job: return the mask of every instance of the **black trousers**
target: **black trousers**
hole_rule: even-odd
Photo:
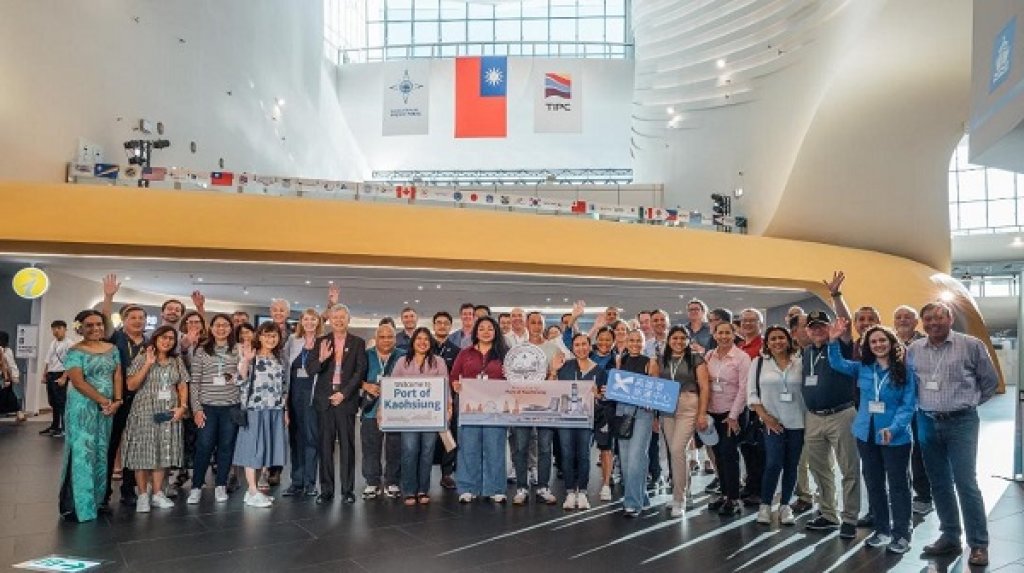
[[[917,416],[913,416],[911,425],[913,437],[913,442],[911,454],[911,469],[913,494],[913,501],[926,502],[932,502],[931,485],[924,465],[918,433]]]
[[[48,401],[52,409],[52,420],[49,429],[53,431],[63,431],[64,427],[64,415],[67,396],[67,383],[62,386],[57,384],[56,380],[65,374],[62,372],[48,372],[46,375],[46,388]]]
[[[318,412],[320,435],[320,490],[322,494],[334,494],[335,488],[334,443],[339,442],[340,474],[339,472],[340,490],[343,495],[353,493],[355,484],[355,429],[356,409],[344,405],[338,406],[329,406],[326,410]]]
[[[108,483],[104,501],[108,503],[112,493],[112,478],[116,454],[121,442],[126,427],[134,396],[126,396],[122,405],[115,414],[112,423],[112,429],[107,458],[107,471]],[[135,479],[133,471],[123,471],[120,489],[121,499],[132,498],[135,494]]]

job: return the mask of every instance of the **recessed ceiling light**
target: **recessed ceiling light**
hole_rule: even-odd
[[[125,276],[124,279],[125,281],[129,281],[133,279],[132,278],[131,276]]]
[[[418,285],[417,288],[417,290],[422,291],[424,287],[422,285]]]
[[[672,106],[668,106],[666,110],[667,114],[672,115],[674,115],[675,112],[673,107]]]
[[[563,302],[568,302],[569,300],[569,298],[565,297],[563,298]]]
[[[414,302],[415,303],[417,304],[421,302],[420,301],[419,299],[415,299]]]
[[[197,277],[197,281],[200,282],[204,282],[204,278],[202,277]]]
[[[549,297],[547,297],[546,300],[546,302],[551,302],[551,298]]]
[[[298,301],[294,301],[294,303],[292,304],[298,305],[301,303]]]
[[[403,305],[408,305],[409,303],[409,301],[405,300],[407,301],[403,301]]]
[[[329,280],[328,283],[330,284],[334,284],[334,280]]]
[[[441,284],[437,284],[436,287],[436,289],[441,289],[442,287],[442,285]]]
[[[310,285],[311,284],[311,280],[306,280],[304,281],[306,285]]]
[[[248,289],[243,289],[243,293],[244,295],[248,295],[249,293]]]
[[[721,69],[725,68],[726,64],[726,60],[724,59],[718,59],[716,62],[716,66],[720,69]]]

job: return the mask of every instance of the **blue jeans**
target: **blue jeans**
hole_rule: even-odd
[[[460,442],[458,452],[456,476],[457,490],[460,495],[464,493],[487,496],[504,495],[506,490],[506,476],[505,453],[507,431],[506,427],[476,426],[462,425],[459,430]]]
[[[790,502],[797,480],[797,470],[803,444],[804,434],[804,429],[784,429],[781,434],[771,433],[766,428],[762,437],[765,455],[765,465],[761,485],[761,503],[765,505],[771,505],[781,476],[781,494],[780,503],[786,505]]]
[[[862,462],[862,471],[873,514],[875,531],[891,535],[895,538],[910,539],[911,511],[911,499],[908,472],[912,445],[886,446],[865,442],[858,439],[857,444]]]
[[[560,428],[559,433],[559,443],[561,451],[562,466],[565,488],[568,493],[575,490],[585,493],[588,487],[590,472],[590,457],[591,441],[593,432],[589,429],[576,429]]]
[[[534,428],[528,427],[517,427],[512,429],[515,435],[515,451],[511,453],[516,472],[517,488],[528,488],[528,458],[531,433]],[[538,475],[537,488],[549,488],[552,462],[552,455],[554,428],[536,428],[538,443],[537,453]]]
[[[958,543],[965,528],[967,541],[972,548],[988,546],[989,540],[984,502],[977,484],[976,472],[979,420],[976,410],[972,409],[959,415],[947,419],[937,420],[921,412],[917,412],[918,431],[924,463],[931,486],[931,491],[943,538]],[[962,510],[964,528],[961,528],[960,514]],[[960,508],[958,512],[958,497]]]
[[[401,432],[401,465],[400,476],[402,495],[407,497],[428,493],[430,488],[430,480],[437,432]]]
[[[216,450],[216,459],[217,463],[215,485],[220,486],[226,486],[232,466],[232,461],[238,429],[230,417],[229,411],[236,406],[221,406],[203,405],[203,412],[206,419],[203,427],[197,429],[196,454],[194,465],[194,472],[192,480],[194,488],[201,488],[204,484],[205,479],[212,453]]]
[[[625,509],[638,511],[649,505],[646,487],[646,479],[649,467],[649,449],[655,413],[641,408],[636,408],[636,415],[631,439],[619,439],[619,452],[624,490],[623,505]],[[633,407],[626,407],[625,412],[634,409]]]
[[[289,396],[289,409],[290,423],[295,435],[295,446],[291,451],[291,485],[311,490],[316,487],[319,453],[319,430],[316,412],[311,404],[312,380],[308,378],[297,378],[292,381]]]

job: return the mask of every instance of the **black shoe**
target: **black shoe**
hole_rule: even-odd
[[[348,492],[348,493],[343,494],[342,499],[345,504],[354,504],[356,500],[355,496],[352,492]]]
[[[839,537],[843,539],[853,539],[856,535],[856,531],[857,527],[853,524],[843,522],[839,528]]]
[[[733,500],[728,500],[724,503],[723,503],[718,512],[720,516],[732,516],[741,513],[741,506],[737,501]]]
[[[333,493],[320,493],[316,498],[315,503],[319,505],[320,504],[328,504],[332,502],[334,497]]]
[[[120,497],[120,504],[128,506],[135,506],[137,502],[137,495],[133,493],[126,495],[122,493]]]
[[[795,516],[801,515],[812,509],[813,505],[812,503],[801,499],[799,499],[790,506],[792,511]]]
[[[762,502],[760,494],[750,494],[742,497],[743,506],[748,507],[760,506]]]
[[[867,514],[856,521],[856,528],[874,528],[874,522],[873,515]]]
[[[55,432],[55,428],[47,428],[38,432],[39,435],[49,435]]]
[[[315,486],[306,487],[303,493],[304,497],[316,497],[319,495]]]
[[[806,523],[804,528],[814,531],[833,531],[840,527],[840,525],[826,518],[822,515],[819,515]]]
[[[952,541],[944,537],[941,537],[931,544],[927,545],[923,548],[922,554],[926,556],[936,556],[958,554],[962,552],[962,545],[958,542]]]
[[[708,504],[708,511],[718,511],[724,504],[728,500],[724,497],[720,497],[713,501]]]
[[[108,515],[112,514],[112,510],[108,502],[104,502],[97,507],[97,514]]]
[[[62,430],[58,430],[54,432],[50,434],[49,433],[50,437],[57,439],[63,438],[65,434]]]
[[[456,489],[456,483],[454,479],[451,475],[446,475],[441,478],[440,483],[441,487],[445,489]]]
[[[719,479],[716,476],[705,488],[705,493],[721,493],[721,487]]]
[[[299,496],[303,494],[303,488],[296,484],[291,484],[285,491],[280,494],[285,497]]]

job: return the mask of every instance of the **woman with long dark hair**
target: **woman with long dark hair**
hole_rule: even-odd
[[[565,483],[566,497],[562,509],[590,509],[590,504],[587,495],[590,471],[590,445],[593,434],[593,428],[559,428],[558,433],[558,442],[561,449],[562,470]],[[557,372],[557,379],[574,382],[573,389],[574,402],[581,405],[583,414],[588,409],[596,409],[599,403],[598,398],[603,397],[607,381],[607,374],[605,369],[591,359],[592,350],[590,340],[586,334],[578,333],[571,340],[573,358],[567,361]],[[592,381],[595,385],[595,393],[578,396],[576,386],[577,381]],[[611,462],[609,450],[607,467],[610,471]]]
[[[308,308],[303,311],[292,337],[288,339],[283,356],[290,371],[289,405],[289,440],[291,464],[290,485],[281,495],[286,496],[300,496],[313,497],[317,495],[316,484],[319,456],[319,430],[317,414],[312,404],[314,377],[306,371],[305,365],[309,352],[313,351],[316,339],[325,333],[324,321],[319,312],[312,308]]]
[[[663,432],[667,438],[673,485],[673,500],[670,507],[672,517],[681,517],[685,511],[690,473],[687,463],[688,446],[696,430],[706,430],[710,387],[708,368],[701,355],[692,351],[688,329],[682,326],[674,326],[668,331],[666,348],[661,361],[661,377],[680,383],[680,391],[674,415],[662,415]]]
[[[266,322],[258,327],[252,347],[243,349],[236,382],[240,389],[240,402],[246,414],[246,424],[239,429],[233,459],[235,464],[244,467],[248,489],[245,495],[244,504],[255,507],[270,507],[273,500],[258,489],[256,471],[273,466],[283,466],[286,460],[287,446],[286,430],[289,371],[282,358],[282,333],[274,322]]]
[[[225,314],[217,314],[210,320],[209,335],[201,346],[195,350],[191,365],[190,402],[198,434],[191,491],[187,500],[190,505],[199,503],[211,455],[216,451],[215,499],[219,504],[228,501],[227,485],[237,432],[237,427],[231,418],[230,411],[239,405],[238,387],[233,383],[237,374],[238,351],[233,334],[231,317]]]
[[[505,455],[507,428],[503,426],[462,426],[459,431],[460,443],[458,449],[456,480],[460,503],[470,503],[478,496],[486,496],[496,503],[506,503],[506,459]],[[471,345],[460,352],[456,358],[450,374],[451,388],[457,395],[461,390],[461,381],[465,378],[481,378],[504,379],[503,363],[507,350],[498,322],[487,315],[476,320],[471,333]]]
[[[163,488],[167,469],[183,466],[182,420],[187,412],[189,375],[187,369],[178,352],[178,332],[172,325],[163,325],[154,331],[143,352],[134,359],[127,373],[127,388],[136,393],[125,433],[126,440],[123,453],[125,466],[135,471],[136,483],[139,489],[136,507],[138,513],[150,512],[151,505],[161,509],[171,508],[175,505],[166,495]]]
[[[911,497],[909,488],[908,471],[912,442],[910,425],[917,403],[917,386],[914,372],[906,366],[904,347],[891,329],[878,325],[868,328],[861,338],[861,360],[857,362],[843,359],[837,341],[849,327],[849,320],[839,317],[830,327],[829,361],[833,369],[855,377],[860,394],[859,406],[852,430],[856,438],[862,462],[862,470],[874,518],[874,532],[865,542],[870,547],[887,547],[888,551],[902,554],[909,550],[911,530]]]
[[[119,368],[120,354],[115,346],[104,341],[105,321],[101,313],[94,310],[84,310],[76,315],[73,327],[84,339],[70,349],[65,360],[66,371],[70,381],[65,412],[65,437],[59,507],[61,515],[69,521],[87,521],[95,519],[106,494],[107,482],[107,459],[113,416],[122,404],[122,376]]]
[[[711,383],[709,409],[720,440],[713,448],[721,491],[720,497],[709,504],[709,509],[718,511],[720,515],[731,516],[740,512],[739,498],[740,486],[739,445],[741,438],[741,430],[749,418],[749,413],[746,407],[748,373],[752,364],[749,356],[735,344],[737,328],[731,322],[723,321],[714,326],[713,335],[716,347],[705,354]]]
[[[406,506],[429,503],[430,475],[437,435],[436,431],[425,432],[401,431],[401,463],[400,477],[402,494]],[[448,370],[444,360],[435,353],[432,334],[427,327],[417,327],[411,335],[409,349],[405,357],[398,360],[390,374],[395,377],[409,377],[448,378]]]
[[[761,485],[761,501],[757,521],[762,524],[771,524],[773,499],[781,477],[781,492],[779,514],[779,522],[790,527],[796,523],[789,503],[796,485],[798,463],[803,447],[805,408],[802,395],[803,375],[802,363],[798,358],[798,348],[789,331],[778,324],[766,328],[761,353],[751,365],[747,386],[748,404],[764,424],[763,440],[765,456],[765,465]]]

